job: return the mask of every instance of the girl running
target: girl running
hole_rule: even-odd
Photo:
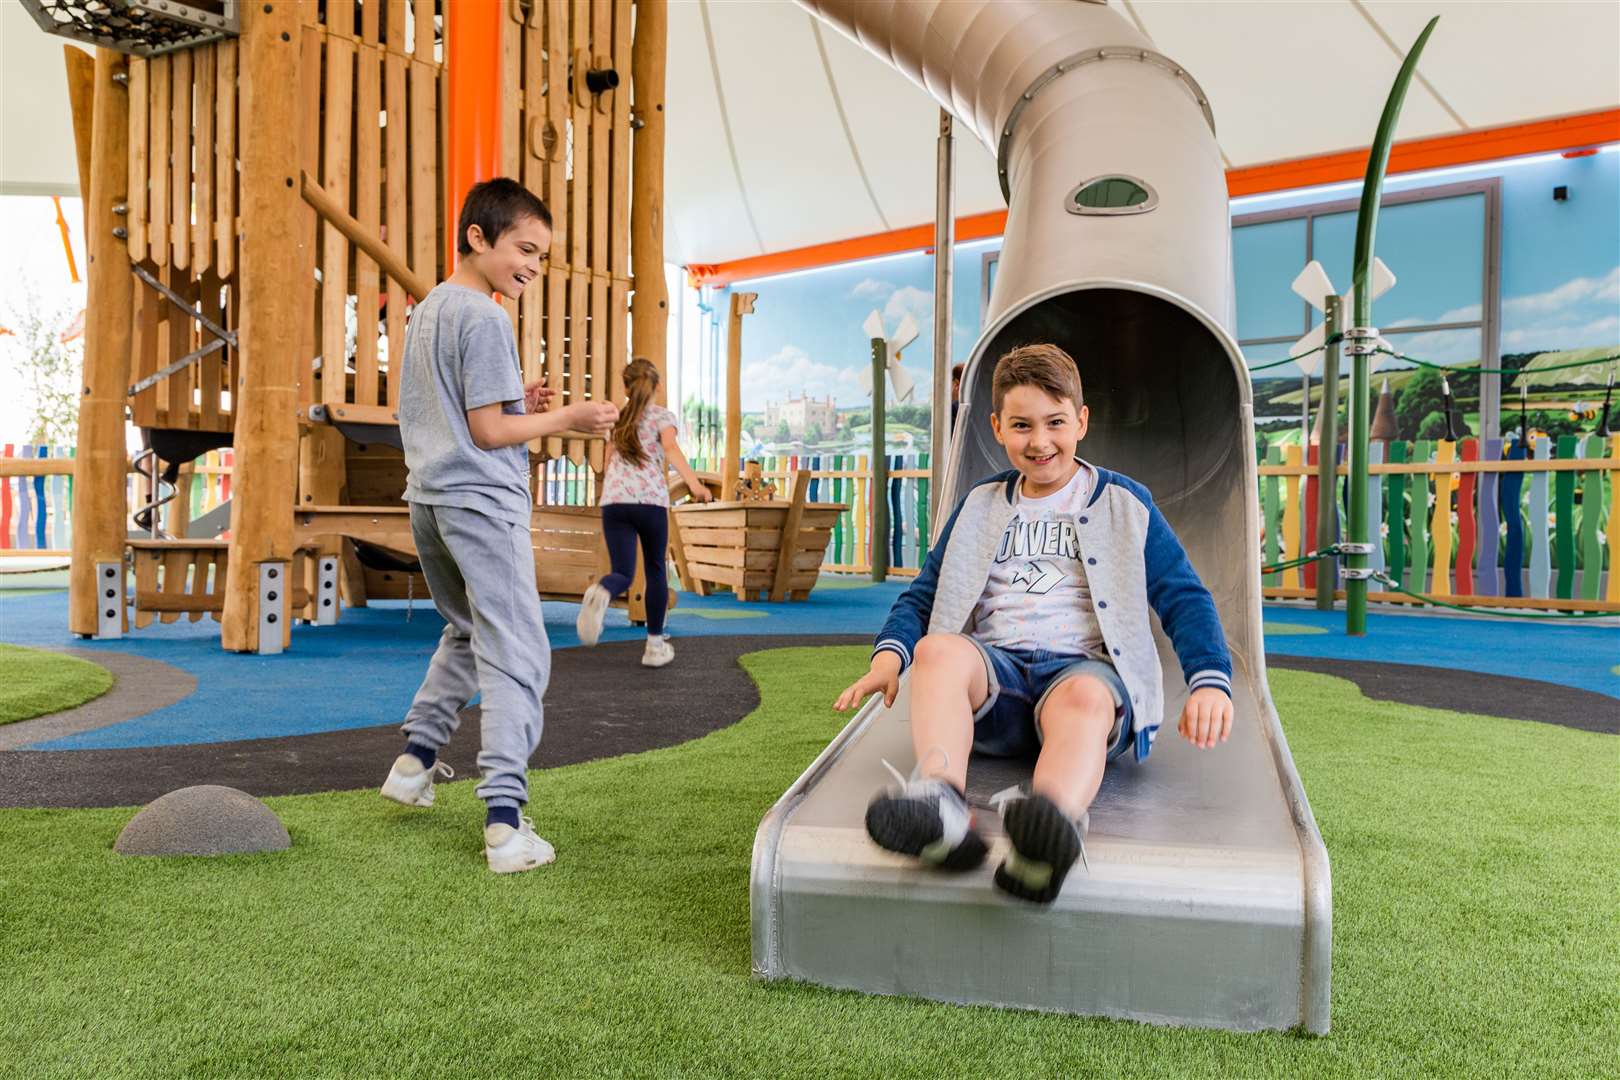
[[[637,540],[641,547],[646,578],[647,642],[641,664],[659,668],[673,661],[673,651],[663,632],[668,596],[666,571],[669,499],[666,461],[674,466],[697,502],[709,502],[713,496],[691,468],[676,442],[677,420],[673,412],[652,402],[661,376],[647,359],[637,358],[626,367],[623,378],[628,398],[612,431],[601,496],[603,531],[612,571],[585,592],[576,625],[582,645],[594,646],[600,637],[609,600],[626,593],[633,580]]]

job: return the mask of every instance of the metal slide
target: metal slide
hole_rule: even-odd
[[[1229,742],[1212,751],[1194,750],[1172,730],[1187,692],[1176,658],[1160,635],[1166,680],[1165,727],[1148,762],[1110,766],[1090,815],[1089,873],[1077,866],[1049,909],[1014,902],[994,888],[990,875],[1007,848],[994,814],[978,814],[994,845],[986,867],[964,877],[944,876],[875,848],[863,830],[865,804],[888,779],[880,760],[911,767],[906,686],[892,709],[869,703],[768,813],[756,834],[751,883],[755,973],[880,993],[1238,1029],[1328,1029],[1332,902],[1327,857],[1267,690],[1259,589],[1260,538],[1250,382],[1235,338],[1228,199],[1209,106],[1196,82],[1115,11],[1101,4],[976,0],[800,0],[800,4],[912,78],[995,150],[1010,213],[986,323],[964,377],[964,405],[949,458],[942,506],[953,506],[974,481],[1007,466],[987,424],[993,362],[1013,344],[1052,340],[1077,358],[1093,420],[1081,454],[1148,485],[1214,596],[1234,659],[1235,726]],[[973,801],[1027,772],[1027,766],[975,758],[968,783]]]

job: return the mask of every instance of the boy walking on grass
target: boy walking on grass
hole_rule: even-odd
[[[1232,724],[1231,664],[1213,602],[1144,486],[1075,457],[1089,421],[1076,364],[1061,348],[1043,343],[1014,349],[999,360],[993,377],[993,429],[1013,468],[975,486],[959,504],[912,586],[897,600],[877,640],[869,672],[845,690],[835,705],[842,711],[879,692],[892,705],[902,671],[913,665],[910,723],[917,764],[910,779],[872,799],[866,814],[867,831],[879,846],[948,870],[971,870],[988,854],[964,796],[969,753],[1038,757],[1031,784],[997,796],[1012,850],[995,874],[995,884],[1013,896],[1042,904],[1053,901],[1082,849],[1089,809],[1107,763],[1132,750],[1138,762],[1148,757],[1162,714],[1162,674],[1147,612],[1152,608],[1170,638],[1191,692],[1180,719],[1180,734],[1203,749],[1225,740]]]
[[[524,385],[510,318],[490,294],[515,299],[540,272],[551,242],[551,216],[543,202],[516,181],[502,178],[477,184],[467,193],[458,224],[459,263],[454,274],[419,301],[410,319],[404,343],[398,413],[408,475],[405,495],[421,568],[446,627],[402,728],[408,742],[382,786],[381,795],[408,806],[432,806],[435,776],[453,777],[453,771],[437,757],[459,725],[459,712],[477,694],[481,700],[482,747],[477,762],[483,779],[476,793],[486,803],[485,853],[490,869],[499,874],[527,870],[553,861],[556,853],[521,812],[528,799],[526,771],[542,732],[542,703],[551,661],[536,587],[526,442],[569,429],[600,433],[610,430],[619,412],[612,402],[586,402],[543,412],[553,393],[540,383]]]

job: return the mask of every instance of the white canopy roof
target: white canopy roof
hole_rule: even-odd
[[[684,263],[719,262],[931,222],[937,107],[918,87],[787,0],[672,0],[670,11],[666,217],[669,260]],[[1513,0],[1492,3],[1385,0],[1270,2],[1247,0],[1111,0],[1167,54],[1188,69],[1211,97],[1222,153],[1234,168],[1366,146],[1401,56],[1432,14],[1442,15],[1406,104],[1398,137],[1407,140],[1613,108],[1620,104],[1615,58],[1620,36],[1620,3]],[[18,3],[3,0],[0,13],[0,189],[8,193],[74,192],[77,184],[60,40],[40,33]],[[1002,208],[990,154],[969,137],[958,140],[958,214]]]

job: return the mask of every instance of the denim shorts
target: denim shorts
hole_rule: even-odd
[[[1108,741],[1107,758],[1110,762],[1129,748],[1132,714],[1128,692],[1114,665],[1102,659],[1036,650],[1002,649],[965,636],[980,652],[986,664],[989,695],[974,716],[974,750],[995,756],[1028,757],[1038,755],[1043,739],[1037,717],[1043,702],[1055,687],[1074,676],[1089,675],[1099,679],[1109,688],[1115,703],[1115,722]]]

